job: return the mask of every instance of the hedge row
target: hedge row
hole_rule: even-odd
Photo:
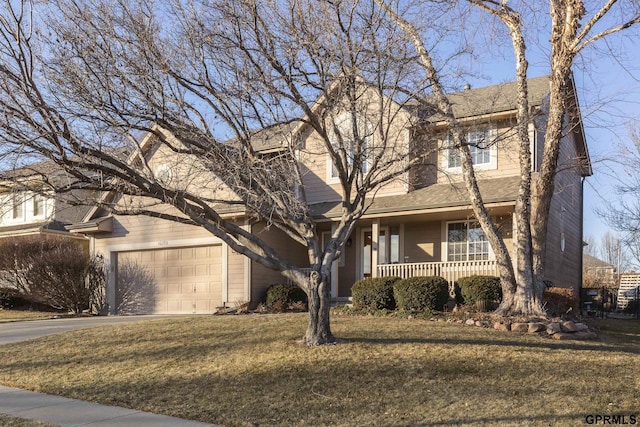
[[[355,309],[363,309],[378,310],[385,309],[390,310],[397,309],[411,311],[438,311],[443,309],[447,304],[449,297],[448,283],[444,278],[436,276],[429,277],[418,277],[403,279],[396,277],[366,278],[355,283],[352,288],[352,301]],[[502,298],[502,292],[500,279],[492,276],[471,276],[459,280],[456,284],[456,302],[486,307],[486,303],[499,303]]]
[[[374,310],[383,309],[392,310],[396,308],[409,311],[441,311],[446,305],[449,297],[447,281],[441,277],[433,276],[429,277],[417,277],[406,279],[395,277],[367,278],[355,283],[352,288],[352,301],[356,309],[370,309]]]

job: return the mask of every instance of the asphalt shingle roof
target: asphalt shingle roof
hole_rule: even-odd
[[[463,183],[446,183],[433,185],[404,194],[380,197],[375,198],[370,208],[367,210],[367,214],[378,214],[396,212],[406,212],[450,207],[471,206],[467,191]],[[513,176],[478,181],[479,187],[485,203],[515,202],[518,192],[518,187],[520,180],[520,176]],[[312,216],[320,218],[333,218],[341,216],[341,202],[334,201],[315,204],[310,206]]]

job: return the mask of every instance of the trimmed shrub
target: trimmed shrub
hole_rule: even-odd
[[[444,278],[437,276],[430,276],[426,277],[415,277],[397,281],[394,285],[394,295],[397,306],[400,310],[415,311],[441,311],[446,305],[449,298],[448,283]]]
[[[266,296],[266,306],[271,309],[278,311],[284,311],[289,308],[289,306],[299,303],[307,304],[307,294],[299,287],[292,284],[273,284],[267,289]]]
[[[502,291],[500,279],[498,277],[475,275],[459,279],[458,282],[461,290],[461,294],[465,304],[470,305],[478,304],[481,301],[495,302],[499,303],[502,299]]]
[[[396,306],[393,287],[395,283],[401,279],[398,277],[381,277],[379,278],[366,278],[358,281],[351,287],[353,306],[357,309],[366,309],[379,310],[384,309],[393,310]]]
[[[561,316],[577,308],[578,306],[578,300],[572,288],[568,288],[550,287],[545,290],[543,296],[543,300],[547,313],[551,316]]]

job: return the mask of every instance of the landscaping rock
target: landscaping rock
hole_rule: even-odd
[[[562,331],[567,332],[577,332],[578,330],[575,323],[571,321],[566,321],[562,323],[561,326]]]
[[[528,328],[527,332],[530,333],[536,333],[545,330],[546,328],[544,324],[537,322],[531,322],[533,323],[528,323]]]
[[[551,335],[561,332],[561,328],[560,323],[555,323],[555,322],[547,325],[547,329],[546,330],[547,334]]]
[[[511,330],[511,326],[512,325],[503,323],[497,322],[495,322],[493,326],[494,329],[502,331],[509,331]]]
[[[465,321],[465,325],[469,325],[471,326],[475,325],[475,320],[473,319],[468,319]]]
[[[588,340],[596,338],[598,336],[594,332],[586,330],[582,331],[580,331],[572,334],[574,338],[574,339],[581,340]]]
[[[529,326],[529,324],[527,323],[512,323],[511,326],[511,331],[516,332],[528,332]]]
[[[572,333],[561,332],[557,332],[559,333],[555,333],[552,337],[557,340],[570,340],[574,339],[574,338]]]
[[[483,327],[486,328],[490,327],[490,323],[486,321],[476,321],[475,324],[475,326],[479,327]]]
[[[587,324],[581,323],[575,323],[574,325],[576,329],[577,332],[586,331],[589,329]]]

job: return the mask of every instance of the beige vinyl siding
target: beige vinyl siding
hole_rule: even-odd
[[[440,220],[422,223],[409,223],[404,225],[404,255],[409,258],[407,262],[438,262],[442,260],[441,251],[441,239],[442,233],[441,229],[442,225]]]
[[[350,247],[344,246],[344,265],[338,269],[338,297],[347,297],[351,296],[351,288],[357,279],[356,278],[356,243],[355,232],[351,240],[352,243]]]
[[[293,241],[281,231],[272,226],[269,230],[263,222],[252,226],[252,233],[258,236],[281,256],[294,265],[305,267],[309,266],[306,248]],[[251,303],[253,307],[260,302],[265,301],[267,288],[272,284],[287,283],[287,279],[278,272],[262,265],[256,262],[252,261],[251,270]]]
[[[329,182],[329,159],[324,141],[308,126],[300,138],[302,142],[299,155],[302,166],[303,180],[308,203],[312,204],[320,202],[340,200],[342,196],[341,184]],[[385,134],[384,143],[378,128],[374,130],[371,141],[375,150],[384,150],[383,159],[395,158],[406,159],[409,153],[411,116],[390,100],[385,100],[387,110],[380,126]],[[407,191],[406,175],[402,174],[397,178],[385,184],[378,190],[377,195],[385,195],[403,193]],[[372,91],[369,95],[363,93],[360,102],[368,102],[366,114],[371,125],[378,126],[379,112],[374,108],[379,106],[376,95]],[[393,163],[402,169],[402,161]]]
[[[146,171],[158,179],[164,176],[167,180],[167,170],[169,175],[166,184],[169,188],[185,190],[197,195],[221,201],[235,201],[239,200],[232,190],[210,171],[197,156],[194,156],[174,153],[171,149],[164,145],[157,144],[154,148],[148,155],[149,160],[148,164],[150,171]],[[179,144],[175,139],[173,143]]]
[[[112,233],[95,235],[95,248],[97,252],[104,252],[108,246],[125,244],[127,245],[146,244],[153,245],[159,248],[170,245],[170,242],[177,240],[187,240],[194,239],[213,238],[212,234],[208,232],[203,228],[179,223],[171,221],[139,215],[140,216],[118,216],[114,217]]]
[[[552,281],[554,286],[574,288],[577,293],[581,279],[582,233],[581,219],[582,199],[582,180],[578,164],[576,152],[572,134],[562,138],[559,160],[558,174],[555,179],[555,190],[551,205],[546,244],[546,254],[545,279]],[[565,247],[563,252],[561,245],[563,233]]]
[[[227,284],[228,282],[228,301],[226,301],[229,305],[234,306],[238,303],[242,302],[243,303],[248,301],[248,299],[245,295],[245,263],[247,262],[246,257],[234,251],[229,247],[227,247],[228,255]]]

